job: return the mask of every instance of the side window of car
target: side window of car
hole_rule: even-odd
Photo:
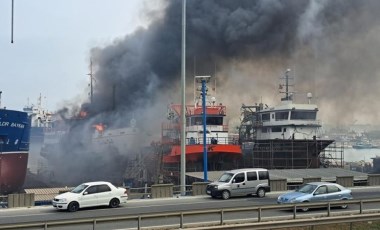
[[[257,172],[255,171],[253,172],[247,172],[247,181],[256,181],[257,179]]]
[[[97,192],[97,190],[96,186],[92,186],[88,188],[87,187],[87,191],[86,189],[87,194],[93,194]]]
[[[269,175],[268,171],[260,171],[258,172],[259,176],[259,180],[265,180],[269,179]]]
[[[111,191],[110,187],[108,185],[104,184],[105,185],[98,185],[97,192],[98,190],[98,193],[104,192],[108,192]]]
[[[327,186],[328,190],[328,193],[333,193],[341,191],[337,186],[333,185],[329,185]]]
[[[244,181],[245,179],[245,174],[244,173],[240,173],[238,174],[234,177],[235,183],[240,183]]]
[[[321,186],[316,190],[315,194],[317,195],[326,194],[327,192],[327,187],[325,186]]]

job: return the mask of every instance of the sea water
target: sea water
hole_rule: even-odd
[[[372,158],[379,157],[380,157],[380,148],[364,149],[345,148],[344,151],[344,161],[347,162],[357,162],[361,161],[368,162],[372,163]]]

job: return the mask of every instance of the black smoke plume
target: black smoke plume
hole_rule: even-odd
[[[231,119],[239,114],[240,103],[248,104],[265,100],[269,103],[275,102],[280,75],[288,68],[292,68],[298,93],[313,92],[320,107],[320,114],[326,123],[348,123],[358,120],[378,123],[379,105],[377,93],[380,83],[378,58],[380,54],[380,15],[380,0],[336,0],[332,1],[320,0],[187,0],[187,30],[186,45],[188,100],[192,104],[191,90],[194,75],[217,75],[219,92],[218,99],[228,106],[228,112]],[[145,28],[141,28],[105,47],[96,47],[91,50],[91,57],[95,69],[93,102],[84,106],[91,122],[106,122],[110,127],[128,125],[131,118],[135,118],[140,126],[154,133],[160,133],[158,123],[165,119],[165,106],[171,102],[180,103],[179,90],[181,59],[181,1],[177,0],[162,1],[163,8],[161,14],[151,14],[151,24]],[[63,144],[65,152],[77,152],[78,159],[86,148],[86,142],[79,141],[78,134],[92,126],[87,123],[72,129],[70,141]],[[75,162],[75,167],[90,168],[89,162]],[[100,161],[96,164],[100,166],[105,162]],[[123,170],[123,165],[115,170]]]

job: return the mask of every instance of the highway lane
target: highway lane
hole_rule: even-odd
[[[170,211],[175,212],[195,210],[230,208],[237,207],[250,207],[267,205],[276,203],[277,196],[284,192],[273,192],[267,194],[266,198],[248,197],[233,198],[228,200],[214,199],[207,196],[186,197],[157,199],[152,199],[130,200],[127,205],[115,209],[111,209],[103,207],[98,208],[84,209],[74,213],[55,210],[52,206],[42,206],[27,208],[0,209],[0,224],[13,223],[20,223],[34,221],[48,221],[73,219],[133,215],[159,213]],[[354,199],[380,198],[380,187],[354,187],[352,188]],[[199,222],[211,220],[217,221],[220,216],[213,214],[185,218],[185,222]],[[144,221],[144,225],[150,225],[178,223],[178,218],[161,218],[157,220]],[[231,219],[235,218],[243,219],[248,217],[257,217],[256,212],[244,213],[225,214],[225,219]],[[263,217],[284,216],[292,216],[292,211],[277,211],[267,211],[263,212]],[[305,215],[322,213],[326,213],[326,209],[319,209],[304,213],[300,213],[300,215]],[[134,226],[135,224],[129,222],[118,224],[116,228],[124,226]],[[345,211],[351,211],[359,209],[357,205],[351,205]],[[364,208],[377,208],[379,204],[366,204]],[[333,209],[332,212],[342,212],[342,209]],[[112,227],[105,225],[104,229]]]

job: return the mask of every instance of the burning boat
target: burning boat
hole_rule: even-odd
[[[206,122],[205,126],[206,134],[206,139],[204,139],[203,113],[202,98],[200,90],[201,84],[197,81],[195,76],[194,83],[194,105],[186,105],[186,128],[185,133],[186,169],[188,172],[195,171],[203,171],[203,159],[204,147],[203,142],[206,141],[208,170],[212,171],[221,170],[225,170],[237,168],[241,165],[242,154],[237,135],[235,135],[228,130],[228,126],[226,122],[226,114],[227,116],[226,106],[221,103],[216,103],[216,97],[212,95],[209,89],[205,96],[205,104]],[[181,124],[180,126],[181,105],[177,104],[170,104],[168,108],[168,115],[167,117],[169,121],[162,124],[162,139],[161,141],[164,146],[163,161],[163,168],[172,172],[178,171],[180,162],[181,149],[180,142]]]
[[[293,102],[295,92],[290,92],[289,89],[291,87],[289,74],[290,70],[287,70],[283,79],[285,83],[280,85],[280,90],[285,89],[281,93],[285,94],[280,104],[272,107],[261,103],[250,106],[242,105],[242,120],[240,130],[239,140],[242,144],[242,149],[245,156],[244,162],[245,166],[254,167],[261,167],[271,169],[318,168],[325,166],[323,152],[334,140],[322,138],[321,125],[321,121],[317,119],[317,113],[319,110],[316,104],[311,104],[312,96],[311,92],[307,94],[308,103],[302,104]]]

